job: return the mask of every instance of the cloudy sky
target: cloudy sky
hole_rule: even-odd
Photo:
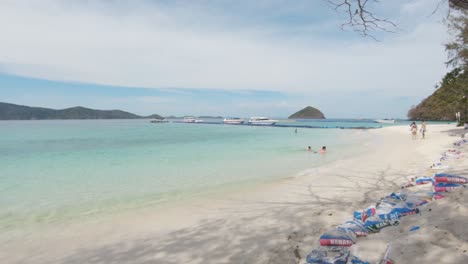
[[[434,86],[448,70],[444,64],[446,57],[443,45],[449,38],[443,19],[445,7],[433,14],[439,0],[383,0],[370,8],[381,16],[396,22],[400,28],[397,34],[375,33],[379,41],[361,37],[350,30],[344,31],[339,28],[346,18],[328,6],[326,0],[217,0],[168,0],[114,1],[94,0],[0,0],[0,101],[44,107],[61,108],[79,105],[102,109],[121,109],[140,114],[185,115],[232,115],[245,116],[260,115],[284,117],[307,105],[318,107],[329,117],[405,117],[409,107],[434,92]]]

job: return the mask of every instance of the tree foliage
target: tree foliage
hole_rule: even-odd
[[[447,65],[454,69],[446,74],[439,85],[436,91],[430,96],[425,99],[419,104],[408,111],[408,118],[415,120],[455,120],[455,113],[460,111],[462,120],[468,121],[468,117],[465,112],[468,83],[468,11],[464,3],[468,1],[458,1],[457,6],[452,6],[456,3],[452,0],[450,3],[452,10],[448,18],[448,27],[454,39],[445,45],[448,55]]]
[[[448,53],[448,59],[447,63],[449,66],[458,67],[465,69],[468,65],[468,10],[461,10],[453,14],[449,18],[449,22],[448,26],[453,36],[453,40],[445,45],[445,47]]]
[[[464,115],[465,101],[463,97],[466,93],[466,86],[468,82],[468,72],[463,70],[460,68],[455,68],[455,69],[446,74],[436,91],[430,96],[425,99],[419,104],[409,110],[408,117],[413,120],[455,120],[455,112],[461,112],[462,117],[464,120]]]

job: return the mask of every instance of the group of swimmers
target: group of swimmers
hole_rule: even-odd
[[[322,147],[318,152],[318,153],[323,154],[325,154],[327,150],[326,147],[327,146],[322,146]],[[308,146],[307,149],[307,151],[317,153],[317,152],[312,150],[311,146]]]

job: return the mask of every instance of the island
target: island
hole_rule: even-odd
[[[301,110],[289,116],[288,119],[325,119],[325,117],[323,113],[319,110],[311,106],[307,106]]]
[[[48,108],[26,106],[0,102],[0,120],[40,120],[63,119],[141,119],[146,118],[159,119],[163,119],[162,116],[155,114],[148,116],[141,116],[120,110],[98,110],[82,107],[80,106],[57,110]]]

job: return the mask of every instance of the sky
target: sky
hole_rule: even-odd
[[[0,0],[0,102],[55,108],[65,108],[79,105],[99,109],[119,109],[139,114],[184,115],[261,116],[285,117],[308,105],[319,108],[329,118],[405,118],[409,108],[434,92],[434,87],[448,70],[444,63],[447,59],[443,44],[450,39],[443,21],[446,13],[445,7],[432,14],[440,0],[384,0],[369,7],[375,13],[398,24],[397,33],[374,32],[378,41],[360,36],[351,29],[342,30],[340,25],[347,20],[342,11],[331,8],[326,0],[217,0],[158,0],[94,0]]]

